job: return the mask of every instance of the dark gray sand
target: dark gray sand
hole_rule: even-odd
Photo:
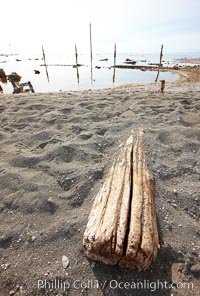
[[[199,207],[200,177],[200,89],[198,85],[166,88],[166,93],[160,94],[154,86],[145,87],[48,94],[40,94],[0,95],[0,222],[0,296],[10,295],[111,295],[115,296],[134,295],[168,295],[198,295],[200,270],[199,248],[200,244]],[[147,271],[141,272],[106,265],[88,260],[83,252],[82,241],[83,235],[94,196],[100,188],[105,173],[111,165],[119,150],[118,145],[126,140],[132,129],[136,132],[142,125],[145,129],[144,143],[150,169],[155,179],[155,199],[161,248],[157,259]],[[61,260],[63,255],[69,258],[69,267],[64,272]],[[166,282],[170,285],[173,281],[173,289],[162,287]],[[140,281],[144,284],[144,288],[135,286]]]

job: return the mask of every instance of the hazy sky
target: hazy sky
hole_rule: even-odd
[[[112,52],[115,41],[119,52],[158,52],[162,43],[164,44],[165,52],[200,51],[200,19],[199,15],[200,7],[200,0],[89,0],[32,0],[34,1],[20,0],[12,1],[0,0],[1,25],[0,44],[0,53],[10,52],[10,47],[13,52],[27,52],[36,53],[41,50],[41,43],[49,51],[72,52],[76,42],[80,53],[89,51],[89,23],[92,22],[93,50],[95,53],[102,52]]]

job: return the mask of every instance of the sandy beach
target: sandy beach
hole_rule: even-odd
[[[200,243],[199,208],[200,176],[200,90],[199,69],[195,73],[179,70],[182,78],[174,83],[167,84],[163,94],[159,93],[160,83],[136,86],[127,85],[118,88],[72,92],[24,94],[8,95],[0,94],[0,217],[1,221],[0,232],[0,279],[2,296],[11,295],[97,295],[123,296],[134,295],[160,295],[164,296],[177,295],[197,296],[200,287],[199,280],[200,265],[199,250]],[[140,272],[107,265],[87,259],[83,251],[82,240],[93,199],[101,186],[105,175],[119,151],[119,145],[127,139],[132,130],[136,133],[141,126],[145,128],[144,144],[149,166],[155,180],[155,200],[161,249],[156,260],[148,270]],[[124,288],[125,283],[146,282],[146,288]],[[172,283],[186,283],[184,288],[174,284],[172,289],[161,287],[163,282]],[[63,255],[69,257],[69,266],[64,272],[61,260]],[[65,282],[69,284],[65,291],[61,284]],[[154,283],[148,288],[148,283]],[[47,285],[42,288],[39,284]]]

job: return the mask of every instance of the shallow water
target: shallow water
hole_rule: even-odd
[[[26,56],[19,56],[21,55],[4,57],[5,56],[0,56],[0,68],[3,68],[6,74],[8,75],[12,72],[17,72],[22,77],[21,82],[31,81],[34,88],[35,92],[46,92],[59,91],[78,90],[110,87],[122,85],[128,83],[147,83],[154,82],[158,71],[144,71],[129,69],[122,69],[116,68],[115,75],[115,82],[113,83],[113,62],[113,54],[98,54],[94,55],[92,66],[90,60],[89,55],[82,54],[78,55],[78,63],[84,65],[77,69],[72,66],[75,62],[75,55],[51,55],[46,52],[46,60],[48,65],[49,83],[48,81],[45,68],[42,64],[43,64],[42,54]],[[159,62],[159,56],[155,55],[149,55],[117,54],[117,64],[123,64],[126,58],[129,58],[137,61],[137,65],[147,65],[150,63]],[[164,79],[168,82],[177,80],[179,75],[169,72],[160,72],[159,79]],[[1,84],[5,93],[12,93],[13,89],[11,83]],[[174,65],[173,56],[168,56],[165,60],[165,65]],[[35,74],[34,70],[40,71],[40,74]],[[107,58],[107,61],[101,61],[99,60]]]

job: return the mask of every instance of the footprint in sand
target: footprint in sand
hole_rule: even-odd
[[[189,122],[185,120],[184,120],[182,116],[179,116],[178,121],[179,124],[185,127],[190,127],[194,125],[194,123]]]
[[[171,135],[172,134],[166,131],[162,132],[160,132],[157,138],[157,140],[158,140],[162,143],[168,145],[173,143],[174,141],[174,140]]]
[[[78,135],[85,129],[81,128],[79,125],[75,126],[77,125],[73,125],[71,128],[72,133],[76,134],[77,135]]]
[[[92,134],[82,134],[78,137],[83,140],[87,140],[91,138],[92,136]]]
[[[108,129],[104,128],[100,128],[96,130],[96,134],[100,136],[102,136],[106,133]]]
[[[10,165],[14,167],[25,168],[35,168],[38,163],[40,162],[40,158],[36,157],[32,157],[18,156],[19,157],[12,158],[9,162]]]
[[[46,109],[46,105],[40,104],[33,104],[31,105],[26,106],[28,107],[24,107],[24,110],[42,110]]]
[[[88,154],[84,149],[79,148],[77,145],[64,145],[57,147],[47,152],[46,157],[45,155],[46,159],[51,160],[61,161],[68,163],[74,161],[74,160],[78,162],[87,162],[90,157],[91,157],[89,152]]]
[[[58,111],[62,112],[64,114],[68,114],[72,112],[74,110],[71,108],[65,108]]]

